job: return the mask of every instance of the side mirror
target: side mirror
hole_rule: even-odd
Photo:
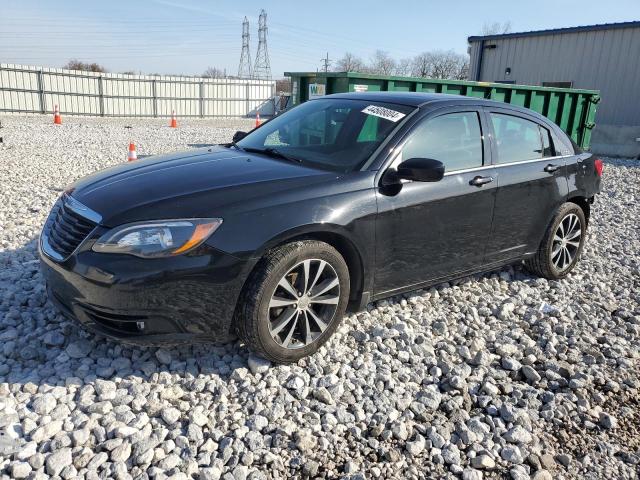
[[[232,138],[233,142],[237,142],[241,140],[248,135],[248,133],[243,131],[236,131]]]
[[[442,162],[434,159],[422,158],[411,158],[401,163],[397,168],[396,176],[400,179],[404,179],[422,182],[435,182],[440,181],[443,177],[445,172],[445,168]]]

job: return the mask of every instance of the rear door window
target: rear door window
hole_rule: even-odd
[[[412,158],[428,158],[438,160],[444,164],[446,172],[483,166],[483,150],[481,129],[478,112],[457,112],[442,115],[434,118],[428,119],[416,127],[409,139],[403,147],[401,154],[402,161]]]
[[[494,132],[494,136],[497,147],[497,163],[508,163],[539,159],[552,156],[554,153],[549,131],[535,122],[511,115],[495,113],[490,113],[491,120]]]

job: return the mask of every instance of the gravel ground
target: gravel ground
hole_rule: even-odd
[[[467,278],[369,305],[367,311],[347,317],[333,339],[317,355],[294,366],[273,366],[253,356],[238,343],[166,350],[134,348],[107,341],[84,332],[58,314],[47,301],[38,267],[35,240],[52,203],[69,182],[92,171],[125,161],[128,141],[135,140],[139,156],[229,140],[234,130],[252,125],[250,121],[181,121],[179,130],[168,129],[166,121],[66,118],[62,127],[53,127],[50,118],[5,116],[2,120],[0,152],[0,408],[0,475],[4,478],[194,478],[235,480],[269,478],[495,478],[638,478],[640,455],[640,234],[640,162],[608,159],[605,168],[605,190],[595,205],[583,259],[569,278],[555,283],[533,277],[518,267]]]

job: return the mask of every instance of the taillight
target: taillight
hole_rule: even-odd
[[[600,177],[602,176],[603,170],[603,161],[600,159],[595,159],[594,164],[597,176]]]

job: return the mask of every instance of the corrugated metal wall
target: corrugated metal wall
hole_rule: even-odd
[[[52,112],[54,105],[58,105],[61,113],[98,116],[138,116],[157,117],[170,116],[173,109],[180,117],[239,117],[254,114],[256,110],[273,112],[274,81],[232,79],[224,78],[218,79],[166,76],[153,76],[82,72],[62,69],[6,64],[0,64],[0,112],[45,113]]]
[[[544,82],[573,82],[573,88],[595,89],[600,90],[602,99],[596,117],[596,124],[640,126],[640,27],[612,29],[492,39],[484,40],[480,81],[514,81],[518,84],[540,85]],[[471,67],[469,78],[473,80],[477,78],[478,57],[481,43],[474,40],[470,45]],[[511,69],[510,75],[504,74],[507,68]]]

